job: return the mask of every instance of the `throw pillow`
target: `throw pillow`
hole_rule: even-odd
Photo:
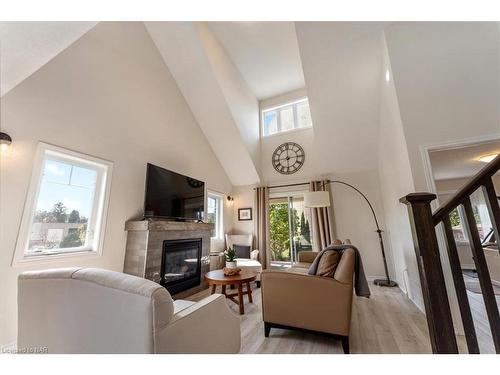
[[[335,271],[339,262],[340,256],[339,252],[335,251],[325,251],[319,260],[316,272],[316,275],[326,277],[334,277]]]
[[[233,245],[233,248],[236,254],[236,258],[250,259],[250,246],[240,245]]]

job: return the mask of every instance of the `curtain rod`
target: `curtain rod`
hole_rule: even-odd
[[[339,180],[322,180],[313,182],[318,182],[323,184],[319,187],[322,188],[327,184],[331,184],[336,183],[341,184],[347,186],[351,188],[361,195],[369,206],[371,211],[377,228],[377,232],[382,232],[380,228],[378,220],[373,207],[371,203],[365,195],[359,189],[352,185],[343,181]],[[289,187],[305,185],[309,185],[309,182],[300,183],[288,184],[281,185],[267,186],[266,188],[270,189],[275,188]],[[258,188],[253,188],[254,191]]]
[[[265,187],[269,189],[274,188],[290,187],[297,186],[305,185],[309,185],[309,182],[306,182],[302,183],[286,184],[282,185],[266,186]],[[253,190],[256,190],[258,188],[253,188]],[[318,182],[323,182],[321,181],[320,181]]]

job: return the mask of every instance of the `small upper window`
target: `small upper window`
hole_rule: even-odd
[[[214,239],[223,239],[223,196],[215,193],[209,192],[207,199],[207,222],[215,224],[214,230],[213,230],[211,238]]]
[[[262,113],[262,132],[263,136],[267,136],[296,129],[312,127],[312,120],[310,112],[309,103],[307,98],[302,99],[294,102],[263,110]]]
[[[18,259],[34,258],[44,255],[50,255],[75,252],[99,252],[102,237],[106,202],[109,194],[111,167],[111,163],[81,154],[45,144],[40,144],[38,156],[33,174],[28,198],[23,219],[23,225],[18,242],[19,251],[17,255]]]

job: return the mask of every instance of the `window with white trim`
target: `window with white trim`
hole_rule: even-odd
[[[470,197],[475,221],[480,239],[483,240],[492,234],[492,225],[484,195],[480,189],[477,189]],[[469,239],[463,223],[467,220],[462,206],[459,206],[450,212],[449,216],[455,241],[458,243],[468,243]],[[444,202],[453,195],[451,193],[438,193],[440,202]]]
[[[207,197],[207,222],[215,224],[215,227],[212,233],[211,239],[223,239],[223,196],[220,194],[208,192]]]
[[[104,228],[106,209],[109,195],[112,163],[58,147],[40,143],[34,168],[16,252],[17,260],[35,259],[40,257],[74,253],[100,253]]]
[[[267,136],[292,130],[312,127],[312,120],[309,105],[308,98],[302,98],[302,99],[262,110],[262,135]]]

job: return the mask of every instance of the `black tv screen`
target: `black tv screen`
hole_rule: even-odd
[[[205,187],[204,182],[165,169],[148,163],[147,166],[145,195],[144,216],[148,218],[165,218],[191,220],[202,220],[204,215]]]

